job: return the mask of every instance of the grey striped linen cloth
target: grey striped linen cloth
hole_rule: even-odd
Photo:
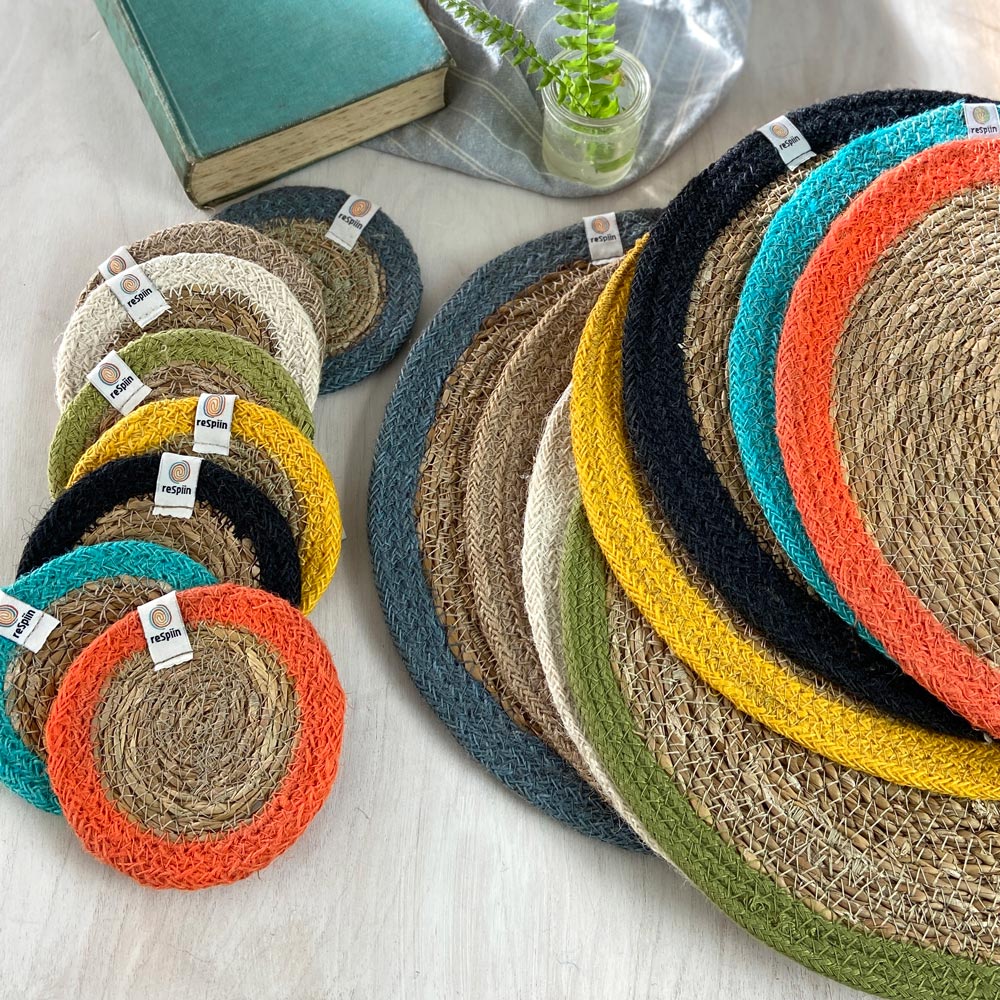
[[[521,68],[514,68],[432,0],[421,0],[456,64],[448,73],[447,106],[441,111],[372,140],[367,145],[387,152],[555,196],[574,197],[594,194],[593,188],[548,173],[541,156],[542,117],[541,100]],[[650,110],[633,167],[627,177],[609,191],[626,186],[659,165],[712,109],[742,66],[751,0],[620,0],[618,34],[621,46],[641,58],[650,73],[652,90]],[[519,27],[547,56],[558,51],[554,38],[564,31],[553,20],[559,10],[551,0],[485,0],[481,5]]]

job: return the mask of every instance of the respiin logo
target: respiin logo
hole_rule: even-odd
[[[218,394],[214,394],[206,397],[203,406],[204,413],[209,417],[217,417],[221,415],[225,408],[225,400],[223,396]]]
[[[0,605],[0,627],[8,627],[14,625],[17,621],[19,617],[17,609],[11,605]]]
[[[371,202],[365,199],[356,199],[351,205],[349,211],[352,216],[356,218],[360,218],[368,214],[372,207]]]
[[[788,128],[780,122],[776,122],[770,126],[771,133],[776,137],[780,139],[786,138],[789,134]]]
[[[108,260],[107,267],[110,274],[114,276],[125,270],[127,266],[127,263],[124,258],[119,255],[114,255]]]
[[[603,234],[609,231],[610,227],[609,221],[603,217],[596,217],[591,221],[591,226],[594,231],[599,234]]]
[[[117,384],[121,377],[121,370],[114,364],[110,362],[105,362],[99,367],[98,376],[101,382],[106,385],[111,386]]]
[[[175,483],[183,483],[189,478],[191,471],[190,464],[186,461],[179,461],[171,464],[168,475],[171,481]]]
[[[120,287],[125,293],[130,294],[137,292],[140,287],[140,281],[135,275],[127,275],[121,280]]]
[[[149,617],[151,623],[156,629],[164,630],[169,626],[172,620],[172,616],[170,610],[166,607],[162,605],[158,605],[151,610]]]
[[[972,111],[972,117],[979,125],[986,125],[990,120],[990,113],[988,108],[982,105],[977,105]]]

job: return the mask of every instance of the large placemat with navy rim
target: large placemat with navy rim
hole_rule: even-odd
[[[447,628],[440,621],[424,570],[414,507],[428,435],[434,425],[441,395],[449,376],[489,318],[526,289],[560,268],[589,260],[584,226],[575,225],[539,238],[504,253],[475,272],[435,316],[407,358],[390,401],[376,446],[369,495],[369,537],[377,587],[389,629],[415,684],[465,749],[511,788],[549,814],[590,835],[631,848],[639,846],[630,831],[573,768],[533,734],[519,727],[486,688],[470,674],[449,645]],[[628,213],[618,216],[624,242],[631,244],[653,222],[656,212]]]
[[[790,171],[770,141],[758,131],[750,134],[686,186],[660,219],[637,266],[625,327],[622,365],[626,422],[635,455],[663,514],[697,567],[740,615],[783,653],[881,709],[937,731],[973,736],[970,727],[903,673],[897,665],[868,644],[806,588],[777,553],[777,545],[762,542],[761,516],[746,517],[752,498],[739,464],[726,401],[725,358],[743,282],[769,221],[809,171],[831,151],[866,132],[956,100],[958,94],[921,91],[889,91],[846,96],[788,113],[816,155]]]

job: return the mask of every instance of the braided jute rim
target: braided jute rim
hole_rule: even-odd
[[[149,542],[121,541],[79,547],[47,562],[3,589],[8,595],[43,610],[88,585],[96,584],[98,589],[87,597],[91,604],[99,603],[100,597],[113,595],[123,577],[153,582],[164,592],[216,583],[215,577],[197,562],[180,553]],[[58,654],[69,662],[103,630],[98,619],[78,618],[69,632],[64,621],[37,655],[5,639],[0,639],[0,759],[0,781],[31,804],[48,812],[59,813],[59,805],[50,785],[44,762],[40,754],[26,745],[8,712],[7,702],[10,691],[9,676],[13,664],[22,659],[29,669],[52,654],[52,645],[58,646]],[[43,725],[47,714],[36,720]],[[45,691],[46,705],[51,694]]]
[[[51,782],[66,817],[87,850],[137,881],[150,886],[192,889],[236,881],[268,865],[297,839],[327,798],[337,773],[342,738],[345,700],[331,656],[308,619],[285,602],[264,592],[225,584],[179,592],[178,603],[195,652],[195,660],[154,673],[137,612],[128,615],[97,638],[74,663],[63,682],[46,727]],[[210,732],[228,753],[233,739],[245,742],[245,753],[259,754],[262,749],[253,741],[271,732],[267,711],[276,695],[263,661],[278,667],[295,695],[296,731],[281,781],[236,824],[200,837],[161,833],[128,812],[101,783],[114,745],[135,746],[189,736],[195,745]],[[234,673],[247,678],[265,728],[259,733],[248,716],[246,728],[212,730],[212,717],[227,706],[208,702],[199,678],[215,661],[205,636],[228,634],[240,653],[229,664],[230,672],[218,677],[220,686]],[[160,793],[166,801],[195,799],[180,811],[179,822],[196,825],[207,820],[210,826],[222,803],[210,795],[202,797],[202,784],[213,775],[204,765],[183,769],[193,751],[178,747],[178,765],[169,773],[142,775],[152,796],[161,777]],[[107,718],[106,699],[116,687],[143,692],[143,699],[179,712],[176,719],[129,711]],[[98,724],[107,742],[95,745]],[[201,740],[204,757],[215,747]]]
[[[982,833],[982,849],[990,853],[993,825],[979,811],[996,811],[996,805],[937,798],[883,784],[884,794],[895,800],[896,820],[907,831],[896,844],[897,830],[879,821],[892,805],[879,791],[879,780],[839,769],[755,725],[683,669],[663,645],[655,645],[649,670],[657,670],[664,698],[673,699],[669,740],[640,733],[614,673],[606,592],[607,570],[580,507],[570,520],[563,565],[563,625],[571,686],[587,736],[602,754],[610,775],[657,843],[708,898],[756,938],[815,971],[860,989],[899,1000],[993,1000],[1000,990],[1000,976],[994,963],[995,909],[990,877],[972,859],[963,875],[980,896],[985,920],[977,937],[991,964],[950,952],[969,940],[965,903],[951,898],[947,884],[963,866],[963,850],[942,830],[939,861],[927,860],[920,825],[905,800],[928,803],[965,820],[971,839]],[[857,884],[874,858],[899,847],[898,865],[887,864],[882,887],[893,898],[868,897],[883,906],[911,907],[941,927],[945,943],[937,946],[921,941],[918,928],[871,926],[861,913],[865,902]],[[828,867],[805,866],[794,880],[774,873],[768,854],[817,855]],[[739,803],[728,805],[731,815],[720,815],[726,773],[742,784],[754,807],[741,816]],[[854,806],[873,819],[849,840],[838,819],[839,812]],[[780,760],[761,782],[761,772],[768,768],[769,743],[783,745],[794,761],[789,774]],[[621,641],[637,642],[634,617],[624,634],[616,628],[616,656],[629,656]],[[693,683],[708,702],[684,702]],[[834,912],[825,901],[833,893],[843,898]],[[747,834],[760,838],[756,851],[746,847]],[[765,821],[772,830],[756,831],[755,820]],[[802,825],[812,813],[816,825],[812,831]]]
[[[517,727],[479,682],[473,679],[451,653],[424,577],[414,519],[413,504],[427,434],[434,421],[438,399],[448,375],[486,318],[546,273],[589,256],[583,228],[579,224],[516,247],[479,268],[437,314],[409,354],[390,402],[376,445],[369,494],[369,536],[376,582],[388,626],[417,688],[463,746],[503,782],[549,814],[589,834],[629,847],[637,846],[634,837],[588,785],[540,740]],[[622,213],[623,238],[630,243],[654,221],[655,213]]]
[[[325,313],[322,286],[299,256],[280,243],[249,227],[215,220],[203,220],[180,224],[151,234],[129,245],[127,249],[135,261],[141,264],[155,257],[180,253],[219,253],[245,260],[263,267],[286,285],[303,307],[321,340],[325,340]],[[105,281],[98,270],[92,276],[75,304],[79,307],[89,293]]]
[[[637,461],[680,544],[729,605],[779,651],[878,708],[937,731],[972,737],[970,727],[903,673],[895,663],[867,643],[786,570],[750,526],[715,463],[704,423],[699,428],[698,409],[709,396],[710,385],[692,383],[692,340],[712,335],[710,354],[698,369],[724,380],[727,340],[735,312],[735,301],[769,218],[821,160],[819,156],[789,173],[768,140],[755,131],[690,183],[664,212],[639,263],[629,303],[623,346],[623,369],[626,424]],[[790,114],[814,149],[823,153],[870,129],[954,99],[956,95],[911,91],[867,94],[827,102]],[[736,247],[727,247],[726,259],[716,259],[715,245],[741,226],[749,230]],[[733,437],[723,399],[714,436],[729,443]],[[750,505],[755,504],[739,470],[735,446],[731,446],[733,467]],[[711,298],[702,295],[706,270],[711,270]],[[916,130],[926,137],[926,125]]]
[[[234,573],[296,605],[302,601],[302,578],[296,543],[287,521],[266,494],[252,483],[209,459],[203,460],[199,476],[198,497],[191,522],[151,513],[161,455],[156,453],[110,460],[78,480],[54,502],[29,536],[19,562],[18,575],[28,573],[85,542],[97,539],[110,541],[127,531],[130,536],[178,549],[213,568],[221,580]],[[227,550],[221,553],[218,535],[224,536]]]
[[[958,633],[967,623],[958,616],[984,614],[994,598],[995,555],[990,569],[965,574],[960,553],[925,579],[909,582],[882,551],[876,535],[873,495],[886,489],[926,492],[951,471],[938,468],[933,452],[912,471],[913,485],[901,482],[851,486],[861,470],[845,460],[839,436],[852,430],[835,424],[831,408],[835,355],[855,302],[875,276],[883,287],[900,267],[899,255],[908,249],[901,239],[928,215],[946,210],[949,199],[971,189],[1000,184],[999,145],[993,140],[970,139],[934,146],[876,179],[832,225],[800,277],[790,302],[778,352],[775,382],[777,432],[790,485],[805,528],[826,571],[849,605],[904,669],[974,725],[1000,736],[1000,674],[986,651]],[[956,495],[931,532],[939,546],[954,522],[992,541],[996,519],[979,493],[991,492],[993,476],[962,468],[950,487]],[[948,283],[993,286],[992,272],[972,255],[960,255],[947,272]],[[955,328],[957,303],[950,294],[945,303],[923,309],[930,349],[942,349],[935,335],[941,320],[930,313],[947,310],[946,326]],[[944,406],[933,389],[942,387],[926,371],[907,391],[920,393],[920,409],[932,416]],[[945,381],[945,390],[982,420],[983,399],[962,396],[968,390],[962,377]],[[990,334],[988,325],[969,328],[959,316],[959,332],[968,339],[973,365],[987,363],[975,341]],[[964,212],[995,231],[995,208],[987,201]],[[887,368],[899,343],[890,325],[879,333]],[[908,517],[922,517],[897,496],[898,531],[910,531]],[[991,450],[988,440],[964,440],[961,450]],[[951,254],[957,239],[953,230],[937,237]],[[879,424],[887,418],[909,423],[902,413],[869,416]],[[910,298],[894,306],[901,316],[918,305]],[[876,275],[881,256],[895,256],[884,274]],[[954,587],[964,591],[959,608],[947,596]],[[951,565],[962,578],[955,583],[944,578]],[[977,292],[977,310],[982,307],[982,292]],[[970,221],[959,217],[958,227]]]
[[[857,138],[807,176],[793,197],[779,210],[766,233],[746,279],[729,345],[729,390],[732,424],[748,481],[776,537],[810,585],[843,620],[856,624],[855,613],[847,606],[825,572],[803,528],[788,482],[775,432],[774,371],[780,333],[795,281],[834,219],[847,207],[851,199],[881,174],[926,148],[967,135],[961,103],[934,110]]]
[[[128,344],[119,352],[122,359],[152,389],[145,402],[198,395],[203,392],[232,393],[278,412],[312,440],[315,429],[312,414],[300,390],[288,373],[275,359],[255,345],[238,337],[216,331],[193,329],[179,329],[147,334]],[[82,455],[121,415],[89,382],[77,394],[61,414],[49,451],[49,489],[54,498],[65,488],[74,466]]]
[[[678,657],[739,709],[780,734],[836,762],[894,782],[946,794],[985,799],[1000,799],[1000,755],[992,746],[929,731],[885,715],[839,691],[778,653],[742,621],[699,574],[644,495],[647,488],[637,477],[626,438],[621,403],[621,332],[638,246],[619,267],[587,323],[574,366],[572,404],[573,444],[584,503],[598,543],[627,593]]]
[[[181,253],[151,258],[142,267],[172,309],[143,329],[131,320],[107,284],[94,289],[72,315],[62,337],[56,360],[56,394],[61,410],[86,383],[88,374],[105,354],[145,334],[169,329],[198,327],[219,330],[251,340],[276,357],[300,387],[308,406],[315,405],[319,384],[322,346],[306,311],[284,283],[259,265],[223,254]]]
[[[214,455],[212,461],[224,467],[238,464],[242,472],[255,475],[253,481],[291,521],[298,548],[302,575],[302,609],[307,613],[313,609],[332,579],[340,555],[342,526],[337,495],[329,472],[312,443],[280,414],[245,400],[236,400],[232,425],[232,447],[235,452],[239,442],[245,442],[250,450],[269,460],[266,468],[247,469],[233,457]],[[193,398],[157,401],[130,413],[101,436],[81,457],[70,479],[71,485],[109,460],[151,452],[190,450],[197,399]],[[294,510],[288,509],[284,491],[289,486]]]
[[[386,365],[397,353],[411,332],[421,302],[422,284],[418,259],[408,239],[383,208],[368,222],[358,244],[377,258],[385,276],[385,297],[374,323],[355,341],[324,360],[320,392],[330,393],[354,384]],[[217,214],[217,218],[254,227],[265,232],[275,220],[314,220],[328,228],[349,196],[346,192],[330,188],[299,186],[287,186],[264,192],[228,207]],[[328,307],[336,310],[345,290],[328,289]],[[332,253],[346,253],[332,243]]]

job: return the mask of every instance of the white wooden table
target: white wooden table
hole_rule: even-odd
[[[84,854],[66,825],[0,790],[0,995],[5,998],[332,998],[656,998],[776,1000],[857,996],[771,952],[744,933],[663,864],[591,842],[527,806],[466,756],[415,691],[393,647],[375,595],[365,536],[366,491],[372,447],[399,365],[317,405],[317,442],[338,484],[348,537],[335,582],[313,617],[333,651],[350,702],[342,770],[331,798],[297,845],[265,871],[237,885],[193,894],[145,890]],[[45,454],[56,419],[52,366],[55,343],[82,283],[110,249],[157,229],[202,215],[187,202],[98,15],[87,2],[0,0],[0,427],[0,583],[10,580],[26,535],[47,505]],[[748,63],[724,104],[662,168],[617,197],[578,201],[553,200],[365,150],[353,150],[302,171],[293,180],[363,191],[384,204],[413,240],[424,270],[423,324],[477,264],[518,243],[603,209],[665,204],[696,171],[757,125],[790,108],[842,93],[888,86],[953,88],[987,95],[1000,93],[1000,8],[989,0],[755,0]]]

